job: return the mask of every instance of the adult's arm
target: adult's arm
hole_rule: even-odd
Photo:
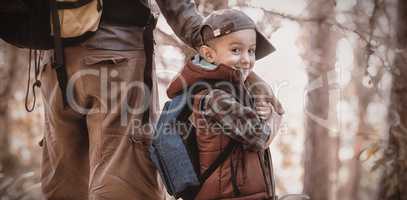
[[[201,43],[199,29],[204,17],[198,12],[195,3],[191,0],[156,0],[157,3],[162,13],[170,26],[178,37],[185,43],[191,47],[196,47]]]

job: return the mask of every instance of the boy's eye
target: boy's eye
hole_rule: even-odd
[[[255,53],[255,49],[249,49],[248,51],[250,55],[254,55]]]
[[[234,48],[233,47],[232,52],[236,54],[240,53],[240,49],[236,48]]]

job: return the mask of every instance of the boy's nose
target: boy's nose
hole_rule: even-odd
[[[250,56],[246,53],[244,54],[242,54],[240,62],[241,62],[241,66],[244,68],[248,68],[250,63]]]

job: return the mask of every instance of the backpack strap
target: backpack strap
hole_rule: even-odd
[[[155,45],[154,39],[154,35],[153,33],[157,22],[157,18],[152,14],[150,12],[150,14],[147,25],[144,29],[143,34],[143,41],[145,53],[145,61],[146,59],[144,70],[144,82],[150,91],[152,91],[153,87],[153,83],[152,74],[153,69],[154,43]],[[143,124],[145,124],[149,122],[150,112],[150,102],[152,97],[150,94],[150,98],[147,98],[146,104],[148,105],[148,109],[144,111],[142,120]]]
[[[201,175],[198,177],[200,182],[200,186],[193,189],[193,191],[190,191],[181,197],[185,200],[194,199],[205,182],[216,170],[221,164],[225,162],[228,157],[230,156],[233,151],[239,144],[240,143],[236,141],[231,139],[227,145],[223,150],[217,157],[203,173],[197,173]],[[196,98],[195,95],[203,94],[205,93],[204,91],[209,88],[202,86],[204,84],[198,84],[198,86],[194,87],[187,95],[187,99],[191,102],[185,105],[183,114],[180,116],[184,116],[183,120],[186,120],[191,113],[192,113],[192,111],[189,106],[190,105],[195,105],[193,101],[200,101],[203,99]],[[195,135],[195,139],[197,138],[196,137],[195,133],[191,133]],[[197,109],[201,110],[201,106]]]
[[[58,84],[61,90],[64,108],[66,108],[68,104],[67,98],[67,94],[66,90],[67,86],[67,73],[65,67],[63,42],[61,36],[60,23],[59,16],[57,8],[57,1],[55,0],[49,0],[50,4],[51,16],[53,25],[53,29],[54,35],[53,34],[54,50],[54,61],[53,65],[56,71],[57,76]]]
[[[272,160],[270,150],[270,148],[267,148],[267,149],[263,151],[259,151],[257,154],[259,159],[263,174],[263,176],[266,186],[268,197],[271,200],[278,200],[278,197],[275,190],[275,179],[273,169]]]
[[[57,8],[60,9],[73,9],[81,7],[93,1],[94,0],[78,0],[76,1],[61,1],[57,2]]]
[[[199,179],[200,184],[199,186],[190,188],[186,191],[180,196],[183,200],[194,200],[197,194],[198,194],[206,180],[212,175],[215,171],[229,156],[237,146],[238,142],[234,140],[230,140],[230,141],[226,147],[218,156],[213,163],[209,166],[207,170],[206,170],[198,177]]]
[[[233,159],[232,157],[230,161],[231,173],[231,179],[233,190],[234,196],[240,196],[241,194],[241,192],[238,186],[237,179],[237,174],[238,166],[234,164]]]
[[[275,177],[273,169],[272,159],[271,155],[270,148],[267,148],[265,151],[265,157],[266,165],[268,169],[269,174],[268,174],[270,178],[271,199],[274,200],[278,200],[278,197],[275,190],[276,188]]]
[[[227,146],[226,147],[211,164],[208,168],[208,169],[203,172],[200,177],[201,187],[207,179],[208,178],[209,178],[220,165],[221,164],[226,160],[238,144],[238,142],[234,140],[231,139]]]
[[[239,143],[235,140],[231,139],[228,144],[225,148],[211,164],[199,177],[202,186],[204,183],[214,172],[229,156]],[[200,84],[200,82],[198,82],[196,87],[194,87],[192,91],[188,92],[188,96],[187,98],[191,101],[190,105],[194,105],[194,101],[198,100],[200,101],[203,99],[198,99],[194,98],[194,95],[207,93],[203,92],[209,88],[204,87],[204,84]],[[213,81],[210,83],[214,85]],[[189,111],[190,113],[191,115],[192,111]],[[185,107],[188,107],[188,103],[187,106]]]

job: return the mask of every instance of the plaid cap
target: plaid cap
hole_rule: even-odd
[[[221,9],[213,12],[208,16],[205,19],[200,29],[201,36],[202,40],[201,43],[204,44],[209,41],[216,38],[241,30],[246,29],[254,29],[256,32],[256,61],[266,56],[275,51],[274,47],[271,43],[257,28],[255,22],[246,15],[242,11],[234,9]],[[202,31],[205,29],[207,30],[208,27],[210,31]]]

